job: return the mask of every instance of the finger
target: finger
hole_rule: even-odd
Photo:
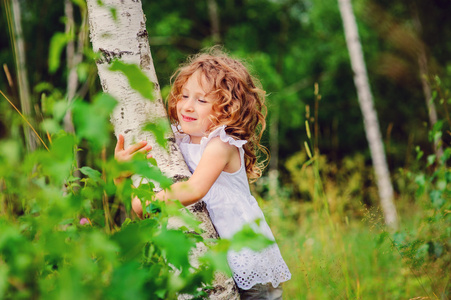
[[[153,158],[152,154],[150,153],[148,153],[146,157],[149,159],[149,158]]]
[[[151,145],[146,145],[146,146],[136,152],[144,153],[149,151],[153,148],[152,147]]]
[[[124,136],[120,134],[118,136],[118,140],[116,145],[115,150],[116,153],[120,151],[124,150]]]
[[[133,145],[128,148],[127,148],[126,152],[130,154],[131,154],[141,149],[147,145],[147,141],[142,141],[140,142],[139,142]]]

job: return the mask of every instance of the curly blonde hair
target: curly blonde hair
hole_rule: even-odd
[[[247,176],[251,182],[260,177],[269,157],[269,151],[259,143],[266,126],[265,118],[267,113],[265,102],[265,91],[261,89],[259,81],[251,76],[244,64],[238,60],[230,57],[218,48],[215,47],[206,51],[191,57],[177,70],[171,78],[173,82],[171,91],[168,97],[168,112],[171,123],[175,125],[179,124],[177,113],[177,102],[181,99],[183,86],[194,73],[199,70],[210,88],[207,94],[215,100],[212,108],[214,113],[210,118],[213,125],[210,131],[225,124],[227,134],[237,139],[248,141],[244,146],[244,157]],[[265,157],[264,161],[258,162],[256,153],[262,153]]]

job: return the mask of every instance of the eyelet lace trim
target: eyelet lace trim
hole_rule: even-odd
[[[256,252],[246,248],[239,251],[240,252],[230,251],[228,254],[228,263],[233,272],[233,277],[238,286],[242,289],[248,290],[249,289],[256,284],[262,284],[271,283],[275,289],[281,282],[285,282],[291,278],[291,274],[286,264],[282,258],[276,243],[259,252]]]

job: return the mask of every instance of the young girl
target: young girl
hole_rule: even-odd
[[[216,53],[205,53],[194,56],[174,74],[175,79],[168,101],[168,112],[171,122],[176,129],[176,140],[192,175],[188,181],[173,184],[170,189],[157,193],[156,198],[161,200],[176,199],[186,206],[202,200],[206,203],[211,220],[221,238],[230,238],[246,224],[250,224],[258,232],[274,241],[274,237],[255,198],[251,195],[248,182],[256,179],[261,176],[262,168],[257,162],[256,151],[265,149],[259,144],[265,125],[265,116],[264,91],[259,88],[242,63],[216,51]],[[236,252],[231,250],[228,254],[228,262],[242,299],[282,299],[282,291],[280,284],[290,279],[291,275],[281,255],[276,243],[258,252],[246,248]],[[125,160],[138,151],[144,152],[150,150],[150,146],[143,142],[125,149],[123,147],[123,137],[120,135],[115,154],[118,160]],[[132,206],[139,216],[143,213],[140,199],[134,198]],[[257,227],[254,220],[260,220]]]

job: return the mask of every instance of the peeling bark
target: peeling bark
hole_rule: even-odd
[[[108,92],[120,102],[117,106],[111,116],[111,121],[114,127],[116,135],[123,134],[125,138],[125,147],[142,140],[148,140],[153,146],[152,153],[160,169],[175,182],[186,179],[191,176],[172,134],[167,136],[169,152],[159,147],[151,133],[141,131],[142,126],[149,122],[153,122],[163,119],[167,121],[167,114],[161,96],[156,74],[154,68],[145,23],[146,21],[142,9],[141,2],[137,0],[124,0],[119,2],[112,0],[103,0],[103,5],[99,6],[97,0],[87,0],[91,39],[94,51],[103,53],[103,58],[97,61],[98,72],[104,92]],[[139,65],[143,71],[154,84],[155,101],[151,102],[145,99],[130,87],[125,76],[118,72],[109,71],[109,64],[113,58],[117,58],[126,63]],[[219,273],[214,283],[214,288],[211,292],[209,299],[240,299],[233,278],[227,278]],[[205,203],[201,201],[187,208],[202,222],[201,228],[205,231],[202,235],[204,239],[210,239],[218,237],[209,217]],[[207,250],[206,246],[199,243],[191,258],[192,263]],[[113,4],[116,10],[117,21],[113,19],[111,11]],[[170,227],[178,227],[177,220],[171,220]],[[188,299],[191,297],[184,295],[179,295],[179,299]],[[141,179],[134,179],[135,184]]]

